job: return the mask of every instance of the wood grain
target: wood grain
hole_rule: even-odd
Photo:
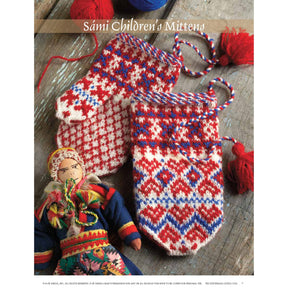
[[[252,275],[254,270],[253,258],[254,254],[254,196],[251,192],[240,195],[235,194],[235,190],[229,182],[225,180],[224,203],[224,213],[225,219],[222,228],[211,242],[199,251],[195,256],[179,257],[171,257],[143,236],[143,243],[142,248],[138,253],[128,247],[124,247],[124,254],[134,262],[142,271],[146,275]],[[36,92],[36,87],[42,72],[50,57],[54,55],[60,55],[66,57],[76,57],[90,53],[94,48],[93,38],[89,35],[67,34],[36,34],[35,40],[35,178],[35,205],[38,205],[43,189],[50,179],[47,172],[46,161],[48,154],[56,148],[54,139],[59,123],[55,116],[55,100],[75,82],[86,74],[92,63],[106,44],[114,35],[104,34],[97,34],[99,49],[94,57],[90,57],[74,63],[70,63],[56,60],[50,66],[41,84],[40,93]],[[215,67],[207,76],[197,79],[186,76],[182,72],[173,92],[201,92],[206,91],[209,80],[221,76],[234,86],[236,94],[235,101],[225,110],[219,114],[220,124],[220,136],[226,135],[233,136],[244,144],[248,150],[253,150],[253,99],[254,71],[252,66],[242,67],[229,66],[225,67]],[[168,18],[173,19],[253,19],[253,1],[249,0],[244,3],[240,0],[224,1],[225,0],[205,1],[196,0],[192,2],[188,0],[183,0],[176,3]],[[133,192],[132,164],[131,159],[115,174],[101,179],[109,182],[118,189],[125,199],[128,208],[135,219],[135,204]],[[186,65],[193,71],[202,71],[205,65],[191,48],[183,46],[183,53]],[[70,6],[72,1],[63,0],[58,2],[49,13],[48,19],[68,19]],[[159,34],[154,44],[158,48],[172,53],[173,39],[173,34]],[[182,37],[194,43],[208,56],[209,52],[204,41],[200,38],[184,33]],[[231,151],[232,144],[223,142],[223,169],[225,174],[227,162],[233,159]],[[160,18],[163,12],[163,8],[153,12],[133,15],[134,18]],[[220,86],[215,88],[220,103],[224,102],[227,96],[226,90]],[[148,41],[152,34],[136,35]],[[219,34],[210,34],[216,41],[216,47],[219,40]],[[114,17],[133,17],[122,13]],[[50,270],[41,273],[50,274]]]
[[[48,15],[59,0],[36,0],[34,4],[34,18],[37,19],[45,19]]]

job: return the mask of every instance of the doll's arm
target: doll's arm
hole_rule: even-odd
[[[35,216],[34,219],[34,266],[35,270],[43,270],[50,266],[55,246],[56,248],[57,242],[55,237],[53,234],[52,227],[48,225],[48,221],[46,218],[46,213],[44,213],[41,219],[41,220]]]
[[[141,247],[141,237],[134,223],[130,214],[125,206],[123,198],[119,192],[112,188],[108,188],[102,184],[101,185],[106,191],[105,200],[102,206],[103,212],[104,217],[116,228],[120,237],[126,245],[129,245],[136,250],[139,250]]]
[[[141,248],[142,243],[140,238],[139,238],[132,240],[130,243],[130,245],[134,250],[139,251]]]

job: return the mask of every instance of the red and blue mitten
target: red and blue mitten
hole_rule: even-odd
[[[133,167],[134,189],[136,197],[138,222],[140,230],[146,235],[167,251],[168,255],[187,255],[196,253],[200,248],[213,239],[222,224],[223,218],[223,188],[222,155],[221,140],[230,140],[226,137],[220,140],[218,132],[218,112],[227,107],[234,100],[234,91],[230,84],[220,77],[210,81],[207,93],[180,93],[136,92],[132,99],[131,106],[131,136],[133,160]],[[217,101],[213,88],[213,84],[219,81],[230,89],[230,98],[222,106],[217,106]],[[245,150],[238,149],[240,154]]]
[[[137,90],[148,91],[170,92],[178,79],[182,63],[178,58],[155,47],[140,39],[125,33],[120,33],[108,43],[100,55],[94,62],[87,75],[78,81],[57,100],[56,107],[56,115],[61,121],[56,138],[58,148],[65,147],[74,147],[84,160],[87,172],[101,176],[113,173],[126,161],[130,144],[130,98]]]

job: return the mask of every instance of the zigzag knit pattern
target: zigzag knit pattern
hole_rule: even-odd
[[[138,92],[133,96],[131,106],[131,132],[133,163],[134,189],[136,197],[138,222],[140,230],[160,246],[166,250],[168,255],[184,255],[195,254],[198,250],[212,239],[220,228],[223,218],[223,190],[222,151],[218,133],[217,100],[212,89],[207,93],[183,93],[175,94]]]
[[[178,79],[182,63],[172,55],[156,48],[142,40],[125,33],[121,33],[109,42],[98,58],[94,62],[87,75],[78,81],[57,100],[56,107],[56,115],[61,121],[56,138],[58,148],[63,147],[74,147],[83,158],[88,173],[94,173],[99,176],[110,174],[117,171],[120,166],[126,161],[130,143],[130,128],[129,118],[130,100],[133,93],[140,89],[146,91],[150,90],[168,92],[172,89]]]

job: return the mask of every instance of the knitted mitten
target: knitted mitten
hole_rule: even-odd
[[[133,172],[139,227],[146,235],[167,251],[168,255],[186,255],[196,253],[199,248],[203,246],[214,237],[216,232],[220,229],[223,218],[223,186],[221,142],[218,133],[218,111],[222,110],[228,106],[234,98],[234,91],[230,84],[219,77],[209,82],[208,93],[180,93],[176,94],[138,91],[132,98],[131,111],[131,134],[133,161]],[[231,97],[223,106],[217,106],[217,101],[212,85],[218,81],[223,83],[230,89]]]
[[[130,143],[129,112],[131,95],[139,89],[146,91],[152,90],[157,91],[169,92],[176,83],[182,65],[181,61],[172,55],[156,48],[142,40],[125,33],[120,33],[108,43],[98,58],[94,62],[87,75],[77,82],[56,101],[56,115],[61,121],[56,138],[58,147],[74,147],[83,158],[88,173],[94,173],[99,176],[105,175],[115,172],[126,160]]]

